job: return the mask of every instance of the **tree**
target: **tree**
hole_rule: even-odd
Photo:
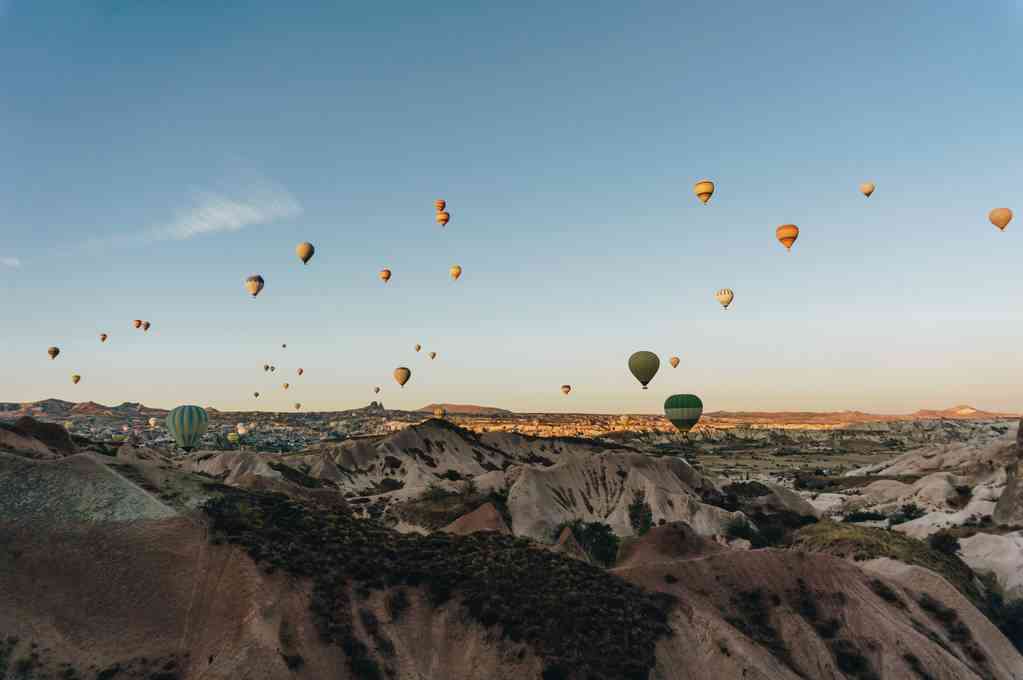
[[[959,551],[961,546],[958,539],[952,534],[946,531],[940,531],[931,535],[928,539],[928,543],[931,548],[939,552],[952,556],[956,555]]]
[[[630,524],[637,535],[641,536],[648,532],[653,525],[652,509],[645,499],[645,492],[641,490],[634,491],[633,499],[628,508]]]

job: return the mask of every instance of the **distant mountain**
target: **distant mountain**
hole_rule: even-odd
[[[438,407],[444,408],[448,414],[478,415],[482,416],[493,415],[514,415],[512,411],[495,407],[472,405],[440,403],[441,404],[431,404],[418,409],[418,412],[432,413]]]

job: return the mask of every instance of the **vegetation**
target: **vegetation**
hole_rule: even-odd
[[[914,503],[908,503],[902,505],[896,512],[889,517],[890,524],[892,526],[912,521],[924,516],[926,512]]]
[[[885,529],[845,523],[823,521],[799,530],[795,537],[794,546],[801,549],[852,558],[857,561],[886,557],[932,570],[943,576],[977,606],[983,606],[984,600],[974,580],[973,572],[959,557],[935,550],[925,542]]]
[[[284,480],[296,484],[305,488],[322,488],[324,485],[322,481],[312,477],[291,466],[282,463],[272,462],[268,462],[268,466],[273,470],[281,474]]]
[[[585,522],[579,519],[558,524],[553,533],[556,540],[566,527],[570,529],[580,545],[594,562],[605,567],[613,566],[617,558],[620,540],[608,524],[597,522]]]
[[[1017,600],[1010,602],[1006,602],[1001,587],[993,574],[988,574],[983,577],[987,599],[986,606],[983,610],[994,624],[1019,651],[1023,652],[1023,600]]]
[[[768,514],[757,512],[751,517],[753,524],[740,517],[731,520],[724,530],[729,537],[749,540],[753,548],[778,547],[787,547],[791,545],[794,539],[795,532],[802,527],[816,522],[816,518],[799,515],[790,511],[784,511]]]
[[[480,491],[474,480],[468,479],[462,483],[458,491],[448,490],[437,483],[430,483],[418,499],[396,504],[389,510],[399,518],[434,531],[441,529],[457,519],[487,503],[492,503],[508,525],[511,526],[511,515],[507,505],[508,489],[496,489],[485,492]]]
[[[634,494],[633,499],[628,508],[630,523],[632,528],[637,535],[641,536],[647,533],[653,525],[653,521],[652,510],[645,497],[645,493],[641,490],[637,490]]]
[[[851,476],[833,476],[804,472],[798,472],[793,486],[799,490],[835,493],[852,489],[861,488],[878,481],[885,480],[897,481],[907,484],[912,484],[921,478],[917,475],[873,475]]]
[[[881,513],[873,511],[854,511],[849,513],[844,517],[843,521],[850,523],[857,523],[873,521],[884,521],[888,519],[888,517]]]
[[[241,546],[269,572],[279,568],[295,576],[313,579],[310,609],[321,637],[344,648],[354,676],[371,680],[393,671],[385,660],[383,671],[354,630],[350,587],[392,590],[404,586],[421,588],[436,607],[453,600],[462,604],[471,618],[500,632],[503,637],[531,645],[549,668],[571,668],[571,676],[599,680],[646,678],[654,664],[656,640],[671,633],[667,620],[674,601],[669,595],[650,593],[596,567],[531,547],[529,540],[485,532],[467,536],[399,534],[371,520],[358,520],[342,509],[317,507],[279,495],[215,486],[220,493],[203,506],[210,519],[212,537]],[[403,608],[390,601],[391,612]]]
[[[928,537],[928,545],[933,549],[947,555],[953,556],[959,553],[961,547],[958,538],[953,534],[943,531],[939,531]]]

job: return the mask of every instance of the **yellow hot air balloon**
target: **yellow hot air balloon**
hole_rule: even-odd
[[[726,310],[733,300],[734,298],[734,294],[732,290],[727,288],[718,290],[715,296],[717,300]]]
[[[670,365],[674,368],[675,368],[679,365],[680,361],[679,357],[675,356],[672,356],[669,361]]]
[[[137,319],[133,321],[133,324],[134,328],[139,329],[142,325],[142,320],[138,319]]]
[[[860,192],[866,197],[870,197],[875,190],[875,184],[871,182],[865,182],[859,185]]]
[[[694,185],[693,189],[695,194],[702,203],[707,204],[715,190],[715,186],[713,182],[709,180],[701,180]]]
[[[435,211],[439,213],[444,211],[446,207],[446,201],[442,199],[437,199],[434,202]]]
[[[441,419],[445,418],[447,413],[445,409],[441,406],[436,406],[433,410],[433,414],[435,418]]]
[[[101,341],[101,342],[105,342],[108,338],[108,334],[104,333],[101,333],[99,337]]]
[[[437,355],[437,353],[435,352],[430,352],[428,355],[431,360],[435,359]]]
[[[563,394],[568,395],[571,391],[571,386],[567,384],[561,386],[561,390]]]
[[[297,370],[297,374],[301,377],[304,373],[304,369],[302,368],[298,368]]]
[[[144,321],[146,322],[143,322],[142,329],[146,332],[148,331],[152,324],[148,321]]]
[[[462,267],[458,265],[455,265],[450,268],[449,272],[452,279],[457,281],[461,275],[462,271]]]
[[[791,247],[797,239],[799,234],[799,230],[797,226],[793,224],[784,224],[776,228],[776,237],[779,242],[786,247],[787,251],[791,253]]]
[[[55,347],[49,347],[47,351],[48,355],[50,356],[51,360],[55,359],[60,353],[60,348],[53,346]]]
[[[148,421],[149,426],[154,429],[158,426],[159,422],[157,418],[153,417],[151,417]]]
[[[1000,230],[1004,230],[1013,217],[1013,213],[1011,209],[1007,208],[997,208],[989,212],[988,218],[990,222]]]
[[[308,242],[303,242],[296,246],[296,253],[300,260],[305,264],[311,259],[315,252],[314,246]]]
[[[290,385],[289,383],[283,383],[283,389],[285,390],[289,389]]]
[[[258,296],[265,284],[264,280],[261,275],[255,274],[246,278],[245,283],[245,287],[252,297]]]
[[[73,384],[77,384],[81,381],[81,376],[77,374],[73,374],[71,377]]]
[[[418,352],[421,350],[421,346],[420,344],[416,344],[414,347],[415,351]]]
[[[449,222],[450,218],[450,214],[445,211],[438,211],[436,215],[436,222],[443,227]]]
[[[379,274],[379,278],[385,283],[389,281],[392,275],[390,269],[385,268],[381,270]]]
[[[393,373],[393,377],[402,389],[411,377],[411,371],[406,367],[397,367]]]

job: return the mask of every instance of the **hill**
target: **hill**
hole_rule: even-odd
[[[432,414],[438,407],[442,408],[449,414],[473,415],[480,416],[513,415],[513,412],[505,409],[494,407],[463,404],[456,404],[441,403],[437,404],[430,404],[419,409],[417,411]]]

